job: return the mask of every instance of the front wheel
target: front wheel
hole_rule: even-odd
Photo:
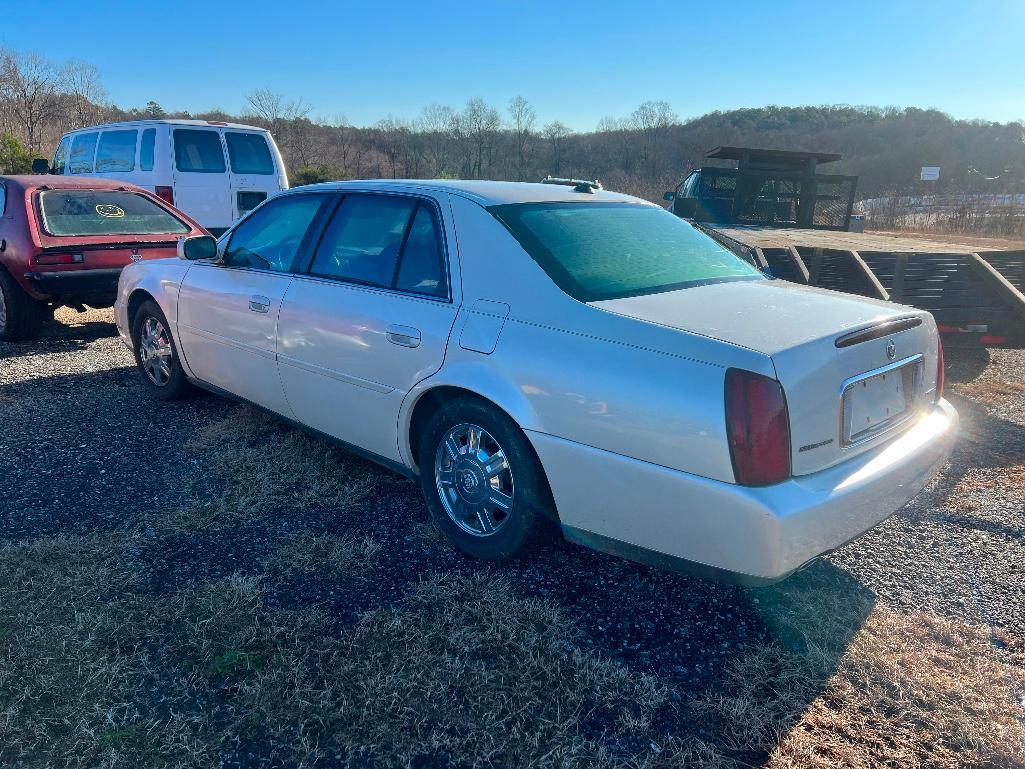
[[[177,350],[167,320],[156,302],[149,300],[142,304],[135,316],[132,326],[133,349],[142,385],[156,398],[162,400],[172,400],[185,396],[191,388],[180,363]]]
[[[521,430],[508,416],[483,402],[470,398],[461,398],[445,404],[429,421],[423,433],[419,453],[422,488],[432,517],[441,532],[452,544],[472,556],[486,560],[503,560],[518,553],[542,527],[542,512],[550,506],[550,493],[540,465]]]

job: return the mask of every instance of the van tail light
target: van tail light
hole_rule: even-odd
[[[162,200],[170,205],[174,206],[174,197],[173,188],[170,186],[165,186],[157,185],[155,188],[155,194]]]
[[[736,483],[749,486],[764,486],[780,482],[791,476],[791,445],[788,415],[782,386],[777,380],[745,370],[732,368],[727,370],[725,381],[725,404],[727,432]]]
[[[942,341],[937,333],[937,372],[936,377],[935,400],[937,402],[942,398],[945,384],[945,377],[944,354]]]
[[[36,263],[42,265],[71,264],[78,264],[84,262],[84,257],[82,253],[76,253],[59,252],[55,253],[44,253],[38,254],[35,258]]]

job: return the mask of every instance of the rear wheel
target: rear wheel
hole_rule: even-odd
[[[42,305],[26,294],[4,269],[0,266],[0,340],[7,341],[31,340],[38,337],[44,314]]]
[[[153,397],[163,400],[171,400],[183,397],[191,388],[180,363],[177,350],[166,319],[156,302],[149,300],[141,305],[135,315],[132,326],[133,349],[141,382]]]
[[[448,540],[466,553],[485,560],[501,560],[516,555],[543,526],[542,513],[549,501],[548,487],[539,464],[521,430],[508,416],[483,402],[472,398],[460,398],[444,405],[430,419],[423,433],[419,453],[422,486],[433,520]]]

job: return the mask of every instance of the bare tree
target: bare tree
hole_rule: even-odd
[[[544,126],[542,130],[542,135],[549,144],[551,160],[551,173],[558,175],[561,171],[565,141],[570,135],[570,130],[566,125],[559,121],[552,121]]]
[[[59,95],[63,84],[61,70],[51,61],[36,53],[20,53],[5,49],[0,51],[0,111],[9,114],[11,126],[24,141],[29,151],[39,155],[43,150],[44,131],[51,125],[58,122],[60,107]]]
[[[510,123],[516,160],[516,177],[519,181],[524,179],[528,153],[530,143],[533,137],[536,120],[536,111],[523,96],[516,96],[510,100],[509,105]]]
[[[468,162],[469,175],[473,178],[483,178],[485,168],[490,166],[493,155],[496,135],[501,127],[501,119],[497,109],[489,105],[479,96],[468,101],[463,111],[458,117],[456,124],[459,133],[467,142],[471,152]]]
[[[69,117],[72,125],[64,126],[65,130],[69,128],[91,125],[101,122],[109,104],[107,92],[102,85],[99,71],[94,64],[73,58],[65,63],[61,73],[64,88],[72,103]]]
[[[658,166],[660,158],[661,146],[669,127],[677,123],[679,118],[668,102],[664,101],[646,101],[639,106],[630,117],[634,126],[641,131],[644,137],[644,148],[645,158],[648,162],[650,176],[654,177],[658,175]]]
[[[432,174],[436,176],[447,174],[450,155],[449,149],[452,143],[455,112],[451,107],[434,103],[424,107],[416,124],[416,130],[421,134],[429,168]]]
[[[311,164],[311,123],[309,116],[313,107],[301,99],[288,100],[282,95],[265,88],[255,90],[246,94],[246,116],[262,122],[270,129],[277,139],[290,166],[296,168],[305,168]]]

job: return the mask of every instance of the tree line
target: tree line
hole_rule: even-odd
[[[168,113],[153,100],[141,108],[122,108],[111,103],[95,65],[77,59],[59,63],[35,53],[0,49],[0,172],[25,172],[34,156],[48,157],[64,131],[96,123],[145,118],[180,117],[245,122],[270,128],[280,146],[293,184],[348,178],[484,178],[535,181],[548,174],[600,180],[609,188],[656,200],[679,183],[689,170],[705,164],[704,154],[718,144],[838,152],[845,158],[823,168],[823,172],[858,175],[859,198],[896,194],[983,192],[1000,193],[1025,192],[1025,124],[957,119],[933,109],[836,105],[793,107],[770,106],[717,112],[683,120],[668,101],[645,101],[628,115],[604,117],[591,131],[573,131],[561,120],[541,121],[528,100],[519,95],[500,106],[476,96],[460,107],[429,103],[414,119],[387,117],[370,126],[354,126],[342,115],[315,118],[313,105],[259,88],[248,93],[242,115],[231,115],[217,109],[199,113]],[[919,182],[920,166],[941,166],[939,182]]]

